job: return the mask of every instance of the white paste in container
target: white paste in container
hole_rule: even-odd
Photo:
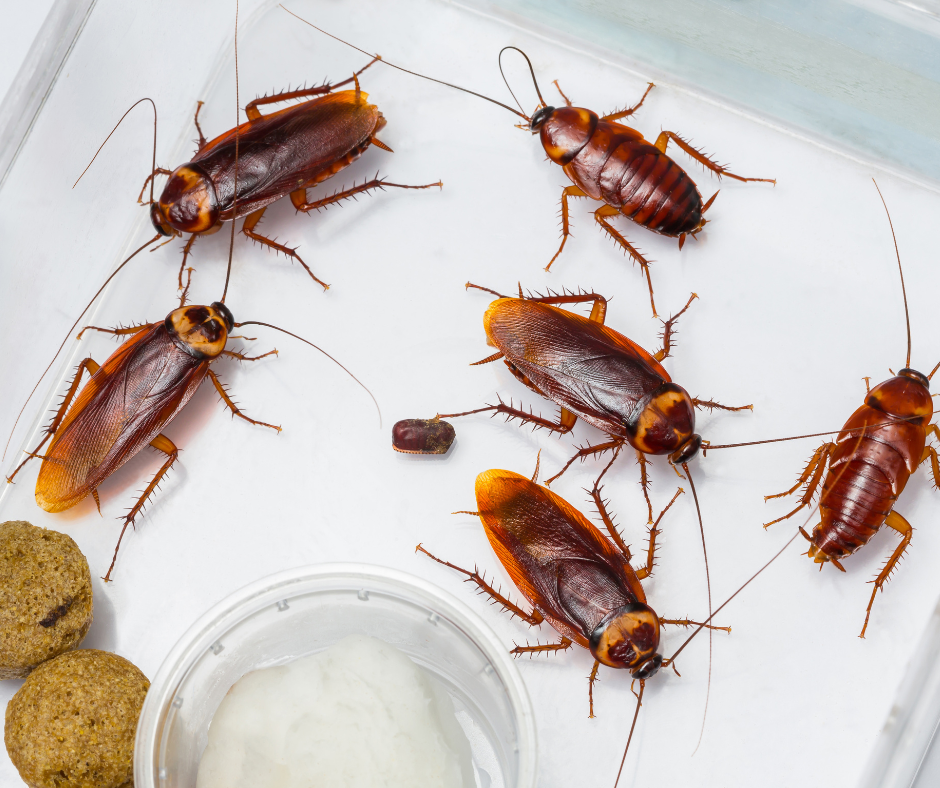
[[[257,670],[242,677],[229,691],[213,718],[198,773],[197,788],[415,788],[471,788],[475,786],[468,739],[457,722],[450,697],[429,675],[402,652],[381,640],[353,634],[324,651],[281,666]]]

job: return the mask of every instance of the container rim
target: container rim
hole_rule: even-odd
[[[185,631],[164,659],[145,698],[137,726],[134,755],[134,781],[138,788],[157,788],[159,780],[155,758],[174,695],[191,668],[227,631],[250,615],[279,601],[307,582],[335,579],[344,587],[368,586],[370,582],[396,586],[456,624],[490,660],[506,690],[518,728],[520,759],[516,788],[531,788],[536,785],[537,743],[534,715],[530,698],[520,673],[510,654],[494,632],[479,615],[447,591],[426,580],[402,571],[372,564],[345,562],[336,562],[302,566],[281,571],[254,581],[229,594],[206,611]]]

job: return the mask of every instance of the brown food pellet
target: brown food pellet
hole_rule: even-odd
[[[417,454],[446,454],[455,439],[455,431],[452,425],[445,421],[435,418],[430,420],[422,419],[408,419],[397,422],[392,428],[392,444],[396,452]]]
[[[39,664],[72,649],[77,648],[87,633],[93,617],[93,605],[90,573],[87,561],[73,540],[65,534],[36,527],[25,521],[9,521],[0,524],[0,679],[24,678]]]
[[[141,671],[128,660],[105,651],[88,649],[66,653],[44,663],[34,670],[8,704],[5,716],[5,743],[9,755],[24,781],[32,788],[128,788],[133,785],[133,751],[137,721],[150,683]]]

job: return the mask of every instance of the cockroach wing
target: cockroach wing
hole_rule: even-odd
[[[341,91],[299,104],[242,124],[238,128],[238,212],[240,216],[263,207],[288,193],[323,180],[353,161],[370,143],[371,136],[385,122],[377,107],[367,102],[368,93],[361,92],[357,102],[355,91]],[[235,128],[208,143],[193,159],[213,180],[223,219],[231,218],[235,177]]]
[[[78,503],[152,440],[191,398],[207,373],[208,361],[200,361],[177,347],[161,321],[139,332],[121,346],[97,371],[79,394],[56,433],[42,463],[36,486],[36,501],[45,511],[55,512],[62,511]]]
[[[560,632],[585,646],[592,630],[607,612],[632,602],[646,602],[645,594],[633,570],[620,552],[579,512],[557,495],[518,474],[503,470],[491,470],[480,474],[476,481],[476,494],[479,513],[491,545],[522,594]]]
[[[638,402],[671,378],[666,371],[650,354],[621,334],[602,324],[552,306],[529,300],[507,298],[492,302],[484,318],[486,332],[493,342],[540,393],[611,435],[626,437],[625,423],[631,416]]]

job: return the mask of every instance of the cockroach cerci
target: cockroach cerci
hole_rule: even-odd
[[[650,143],[636,130],[619,122],[638,111],[654,85],[650,84],[638,103],[629,108],[601,116],[590,109],[575,107],[554,81],[566,105],[559,108],[548,105],[542,96],[532,64],[527,55],[516,47],[509,46],[500,51],[515,50],[526,59],[539,100],[539,106],[531,116],[525,114],[517,99],[518,110],[475,92],[405,69],[383,60],[385,64],[414,75],[477,96],[507,109],[525,121],[520,127],[537,134],[549,160],[561,166],[572,185],[563,189],[561,199],[562,241],[546,267],[548,271],[564,248],[570,233],[568,198],[590,198],[603,204],[594,211],[594,218],[608,236],[641,267],[647,281],[653,316],[657,316],[648,259],[610,221],[612,217],[622,215],[643,227],[659,234],[677,238],[681,250],[688,235],[695,237],[708,222],[704,217],[717,195],[704,202],[693,179],[665,152],[670,141],[704,167],[717,175],[745,182],[777,183],[774,179],[742,177],[719,164],[673,131],[662,131],[654,143]],[[365,54],[369,53],[301,19],[323,33]]]
[[[189,234],[179,272],[178,288],[183,289],[183,274],[196,237],[216,233],[226,221],[244,218],[243,235],[300,263],[314,281],[327,288],[295,250],[256,231],[268,205],[288,195],[297,211],[308,213],[373,190],[386,188],[423,189],[442,186],[441,182],[417,186],[396,184],[377,177],[310,202],[306,191],[334,176],[359,158],[372,145],[391,153],[391,149],[376,136],[387,123],[377,106],[368,102],[368,93],[361,91],[358,76],[375,62],[375,58],[353,76],[334,85],[328,84],[256,98],[244,107],[249,120],[207,142],[197,121],[202,102],[198,103],[194,120],[199,136],[197,152],[191,160],[173,170],[155,167],[145,182],[137,202],[143,203],[144,190],[151,185],[150,216],[157,233],[170,238]],[[262,115],[259,106],[299,99],[308,99],[268,115]],[[158,199],[153,199],[153,180],[158,174],[169,177]],[[352,82],[354,89],[333,91]]]
[[[821,566],[827,562],[844,572],[841,561],[864,546],[884,524],[901,535],[901,542],[874,580],[872,591],[860,637],[864,637],[876,595],[885,585],[911,541],[913,528],[894,507],[910,477],[923,462],[930,461],[934,485],[940,488],[940,464],[936,450],[927,444],[928,435],[940,439],[940,428],[932,423],[933,409],[929,383],[940,363],[928,376],[911,368],[911,335],[901,262],[895,239],[907,327],[907,353],[905,367],[889,379],[871,389],[866,377],[866,401],[850,417],[834,441],[825,443],[816,450],[794,486],[785,492],[766,497],[770,499],[789,495],[805,484],[799,504],[793,511],[766,524],[765,528],[790,517],[811,503],[822,482],[819,507],[821,520],[809,534],[800,529],[810,544],[808,556]]]

